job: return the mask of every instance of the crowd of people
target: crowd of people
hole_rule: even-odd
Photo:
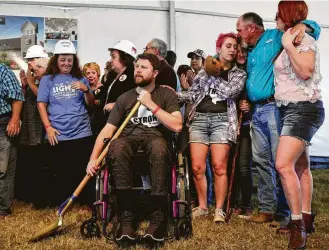
[[[102,77],[99,65],[93,61],[81,67],[74,45],[68,40],[59,40],[50,59],[44,49],[38,45],[31,46],[25,55],[29,69],[20,72],[20,83],[9,68],[0,64],[0,218],[10,215],[15,192],[15,199],[33,203],[36,208],[61,205],[79,183],[85,174],[95,175],[98,168],[96,161],[103,147],[103,139],[112,137],[138,100],[141,105],[125,127],[121,136],[110,145],[108,160],[111,164],[117,192],[117,208],[120,224],[116,234],[117,241],[126,240],[135,241],[136,220],[131,197],[131,158],[138,148],[143,147],[149,159],[151,172],[152,200],[153,208],[150,218],[150,224],[143,237],[158,241],[164,241],[167,211],[166,170],[172,159],[168,144],[172,132],[179,133],[177,149],[187,155],[193,175],[194,185],[192,189],[193,206],[192,219],[199,219],[209,215],[209,205],[215,204],[214,223],[225,223],[224,203],[227,197],[228,175],[234,152],[239,152],[236,162],[237,169],[234,179],[234,191],[231,198],[235,214],[251,223],[268,223],[277,229],[277,233],[289,234],[289,248],[302,249],[306,244],[307,234],[314,232],[314,215],[311,208],[313,187],[308,148],[312,138],[324,121],[324,110],[321,98],[320,83],[321,79],[319,53],[316,41],[319,37],[320,27],[316,22],[307,20],[308,8],[304,1],[280,1],[276,15],[277,29],[264,29],[262,17],[249,11],[237,19],[236,33],[221,33],[214,46],[217,52],[209,56],[200,48],[187,54],[191,65],[180,65],[175,73],[176,53],[167,50],[166,42],[156,38],[146,44],[143,54],[137,56],[137,48],[131,41],[122,40],[109,48],[111,59],[106,64],[105,73]],[[252,214],[251,200],[253,185],[251,167],[253,163],[258,172],[258,213]],[[79,203],[91,206],[93,200],[93,186],[91,182],[79,199]]]

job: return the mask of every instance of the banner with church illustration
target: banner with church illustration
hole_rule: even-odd
[[[58,18],[17,16],[0,16],[0,63],[5,64],[14,70],[21,69],[24,64],[24,58],[29,47],[33,45],[40,45],[44,47],[50,57],[53,55],[54,47],[58,40],[65,39],[72,40],[77,50],[77,19]]]

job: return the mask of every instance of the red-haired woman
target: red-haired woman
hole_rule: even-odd
[[[102,83],[100,81],[100,74],[101,76],[100,68],[98,64],[94,62],[90,62],[92,63],[86,63],[83,67],[83,74],[87,79],[88,80],[90,85],[90,89],[94,92],[95,92],[95,90],[102,86]]]
[[[102,129],[104,125],[104,121],[105,117],[103,110],[103,106],[101,104],[103,85],[100,81],[100,74],[101,76],[100,68],[98,64],[94,62],[90,62],[92,63],[86,63],[83,67],[83,74],[87,79],[90,85],[90,89],[91,89],[94,95],[95,99],[93,105],[90,107],[88,109],[90,116],[91,124],[91,128],[94,136],[97,136],[98,134]]]
[[[277,19],[277,28],[285,33],[282,38],[283,51],[276,60],[274,69],[275,79],[275,98],[281,114],[282,129],[277,152],[276,161],[276,168],[280,175],[286,197],[288,201],[291,212],[291,220],[289,225],[290,233],[289,247],[293,249],[304,249],[306,245],[306,233],[310,233],[314,231],[314,217],[311,212],[311,206],[313,187],[312,175],[310,169],[310,163],[308,147],[313,136],[323,123],[325,115],[320,93],[320,83],[321,79],[319,59],[319,52],[315,40],[306,33],[300,45],[294,45],[294,40],[299,31],[291,35],[290,28],[307,18],[308,8],[304,1],[281,1],[278,6]],[[282,227],[278,232],[283,231]]]
[[[195,78],[192,85],[188,90],[178,94],[180,101],[192,102],[193,106],[189,114],[188,121],[190,125],[190,132],[189,137],[191,158],[195,184],[198,195],[199,206],[193,209],[193,218],[201,216],[208,215],[207,200],[207,183],[205,175],[206,165],[206,159],[210,147],[212,165],[214,173],[214,185],[216,204],[214,222],[224,222],[223,206],[227,190],[227,162],[230,149],[231,143],[236,141],[237,133],[237,113],[235,100],[243,89],[246,79],[246,75],[245,71],[238,68],[234,63],[237,52],[237,42],[236,35],[232,33],[219,35],[216,44],[216,51],[219,59],[207,57],[205,68],[201,70]],[[214,65],[221,65],[220,71]]]

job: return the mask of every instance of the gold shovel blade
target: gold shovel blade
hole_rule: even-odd
[[[32,242],[38,241],[46,237],[50,236],[56,232],[62,225],[62,217],[60,217],[59,220],[45,228],[44,228],[36,233],[29,241]]]

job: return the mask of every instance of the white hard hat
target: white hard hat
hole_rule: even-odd
[[[26,53],[25,59],[40,58],[48,58],[48,55],[44,47],[43,47],[39,45],[34,45],[29,47]]]
[[[54,50],[54,54],[76,54],[76,50],[74,44],[69,40],[59,40],[56,44]]]
[[[131,41],[127,40],[122,40],[118,42],[112,47],[107,49],[110,51],[113,50],[119,50],[128,54],[134,58],[138,57],[137,56],[137,51],[136,47]]]

